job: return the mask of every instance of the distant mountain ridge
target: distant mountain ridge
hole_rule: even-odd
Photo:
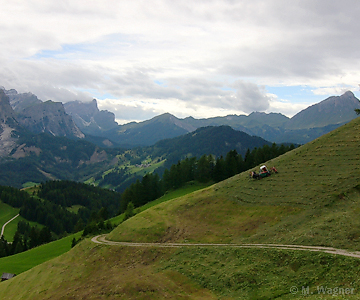
[[[262,147],[266,145],[270,146],[272,143],[256,136],[251,136],[244,132],[235,130],[229,126],[225,125],[221,126],[213,126],[201,127],[187,134],[169,139],[162,140],[154,144],[153,146],[145,147],[145,151],[151,153],[152,158],[153,157],[161,156],[166,158],[165,166],[168,167],[187,157],[200,157],[205,154],[208,155],[215,155],[216,157],[225,156],[229,151],[234,150],[244,158],[247,150]]]
[[[357,116],[353,109],[360,108],[360,103],[353,93],[347,90],[343,95],[339,96],[333,96],[326,99],[320,102],[305,109],[298,113],[287,122],[285,126],[286,129],[302,129],[317,128],[327,126],[331,124],[343,124],[355,118]]]
[[[137,123],[133,122],[124,125],[120,125],[108,131],[104,131],[101,135],[127,147],[144,146],[152,145],[158,141],[163,139],[176,137],[193,131],[201,127],[226,125],[231,127],[236,130],[245,132],[250,135],[257,136],[269,141],[279,143],[287,143],[304,144],[348,122],[357,117],[354,109],[360,108],[360,101],[356,98],[352,92],[348,91],[343,95],[330,97],[300,112],[291,118],[289,118],[279,113],[272,113],[254,112],[248,115],[230,115],[223,117],[218,117],[203,119],[196,119],[192,117],[180,119],[168,113],[157,116],[149,120]]]
[[[235,150],[244,157],[247,150],[266,145],[270,145],[272,143],[256,136],[251,136],[244,132],[235,130],[229,126],[225,125],[220,126],[213,126],[201,127],[191,132],[181,136],[169,139],[165,139],[158,142],[153,146],[148,147],[155,149],[162,149],[162,152],[166,152],[172,155],[176,152],[179,160],[181,155],[189,155],[199,157],[205,153],[217,156],[225,155],[228,151]]]
[[[279,143],[285,143],[304,144],[357,117],[354,109],[360,108],[360,101],[349,91],[340,96],[333,96],[307,108],[290,118],[278,113],[272,113],[254,112],[248,115],[230,115],[223,117],[216,117],[204,119],[196,119],[192,117],[181,119],[167,113],[154,117],[149,120],[119,125],[115,122],[115,116],[113,112],[98,110],[96,98],[90,102],[71,101],[64,104],[62,108],[54,106],[48,105],[55,102],[43,102],[34,95],[30,93],[19,94],[13,89],[4,92],[10,97],[10,102],[16,113],[16,117],[19,123],[29,130],[35,133],[46,132],[56,136],[63,136],[86,139],[103,147],[116,147],[131,148],[141,146],[150,146],[161,140],[172,138],[191,132],[201,127],[225,125],[254,136],[258,136],[268,141]]]
[[[123,125],[121,125],[108,131],[103,132],[100,136],[106,137],[125,147],[146,146],[152,145],[161,140],[176,137],[192,131],[197,128],[182,120],[168,113],[166,113],[148,120],[139,123],[133,122]]]
[[[4,87],[3,89],[5,93],[9,98],[10,104],[16,113],[18,113],[30,106],[42,103],[42,102],[44,102],[37,98],[37,96],[29,92],[30,93],[20,93],[20,94],[14,89],[6,90]]]

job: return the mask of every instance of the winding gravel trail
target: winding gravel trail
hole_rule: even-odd
[[[315,246],[290,245],[276,244],[217,244],[195,243],[188,244],[184,243],[148,243],[126,242],[118,242],[106,240],[106,235],[99,235],[92,238],[91,241],[98,244],[116,246],[139,247],[168,247],[172,248],[187,247],[223,247],[246,248],[267,248],[274,249],[295,250],[310,251],[317,252],[321,252],[333,254],[338,255],[360,258],[360,251],[351,251],[329,247]]]
[[[6,225],[12,221],[20,215],[18,214],[12,218],[3,225],[1,231],[0,238],[3,236]]]

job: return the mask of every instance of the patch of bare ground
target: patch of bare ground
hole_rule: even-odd
[[[2,127],[2,131],[0,134],[0,157],[4,156],[9,155],[11,151],[12,151],[16,144],[16,143],[15,139],[11,136],[13,129],[14,128],[11,128],[5,124],[3,124]]]
[[[22,144],[17,148],[15,152],[12,156],[12,157],[17,159],[22,158],[28,156],[26,155],[34,154],[38,156],[40,155],[41,151],[41,149],[34,146],[26,147],[26,144]]]

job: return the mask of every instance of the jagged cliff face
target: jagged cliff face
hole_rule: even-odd
[[[30,106],[42,103],[42,101],[41,100],[37,98],[37,96],[29,92],[30,93],[20,93],[20,94],[14,89],[6,90],[4,89],[5,94],[9,97],[10,103],[11,106],[16,113],[20,113],[22,111],[26,108]]]
[[[34,105],[30,106],[24,109],[18,114],[17,118],[20,124],[21,125],[29,130],[34,133],[41,133],[46,132],[51,134],[54,136],[60,136],[71,137],[84,138],[84,135],[76,125],[70,116],[66,114],[63,104],[59,102],[54,102],[50,100]]]
[[[3,90],[0,90],[0,122],[2,123],[13,122],[15,119],[15,113],[11,106],[9,101],[9,97],[7,96]]]
[[[71,116],[67,115],[62,103],[50,101],[44,102],[37,98],[37,96],[31,93],[19,93],[14,89],[7,90],[1,86],[0,89],[8,98],[9,105],[6,112],[7,115],[11,114],[11,116],[17,120],[19,124],[34,134],[46,132],[56,136],[83,138],[86,137],[76,125]]]
[[[9,99],[3,90],[0,89],[0,157],[8,155],[15,148],[18,137],[18,131],[20,128],[18,123],[15,117],[15,113],[10,105]]]
[[[88,168],[87,166],[93,164],[105,169],[116,163],[117,158],[89,142],[56,137],[61,136],[83,138],[84,135],[75,124],[70,116],[66,114],[62,104],[51,101],[37,103],[31,100],[27,102],[28,96],[34,100],[38,99],[31,96],[22,94],[24,102],[16,102],[21,105],[26,103],[17,115],[11,106],[9,97],[0,86],[0,168],[1,172],[0,180],[2,185],[9,185],[20,187],[27,181],[41,182],[50,179],[57,179],[78,180],[84,176],[94,176],[99,168]],[[10,92],[14,97],[19,97],[15,90]],[[34,133],[49,132],[52,136]]]
[[[93,135],[95,135],[104,131],[117,127],[118,125],[115,121],[115,115],[111,112],[98,109],[96,99],[94,99],[90,102],[86,102],[74,101],[68,102],[64,104],[65,110],[67,114],[71,115],[74,121],[79,128],[84,132]]]

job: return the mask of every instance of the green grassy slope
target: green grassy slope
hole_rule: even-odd
[[[334,299],[332,295],[319,295],[317,289],[325,286],[333,288],[353,289],[353,293],[341,299],[358,299],[360,284],[360,260],[352,258],[320,253],[312,253],[304,251],[291,251],[267,249],[211,248],[170,248],[122,247],[98,245],[85,240],[63,255],[31,269],[8,281],[0,283],[0,291],[1,299],[53,299],[212,299],[304,299],[301,292],[302,286],[309,287],[309,295],[305,299]],[[299,291],[295,294],[290,293],[295,286]]]
[[[360,167],[358,163],[360,158],[360,117],[346,125],[310,143],[298,148],[267,163],[269,167],[275,165],[280,172],[262,180],[249,180],[248,171],[193,194],[154,207],[125,222],[110,234],[108,238],[118,241],[157,241],[224,242],[228,243],[249,242],[318,245],[333,246],[360,250],[360,221],[358,217],[360,201]]]
[[[64,253],[71,249],[71,244],[73,237],[78,238],[81,236],[81,232],[66,237],[62,239],[54,241],[50,243],[36,247],[25,252],[19,253],[15,255],[0,258],[0,273],[6,272],[9,273],[19,274],[28,270],[44,262],[59,256]]]
[[[195,182],[190,182],[183,187],[179,189],[173,190],[166,192],[166,194],[157,199],[146,204],[140,207],[135,209],[135,213],[138,213],[148,209],[159,204],[191,193],[209,186],[211,184]],[[111,223],[115,226],[119,225],[124,220],[125,214],[126,213],[123,213],[110,219]]]
[[[268,163],[277,167],[280,173],[259,181],[249,180],[247,172],[207,188],[154,206],[125,221],[109,234],[109,239],[134,241],[221,242],[225,243],[254,242],[335,246],[341,248],[359,249],[360,224],[357,217],[360,205],[359,178],[360,174],[358,164],[360,153],[360,117],[347,125],[309,144],[303,146]],[[341,299],[358,299],[360,294],[360,259],[320,253],[271,249],[207,248],[166,248],[126,247],[98,245],[85,240],[63,255],[31,269],[6,282],[0,283],[0,294],[3,299],[251,299],[304,299],[300,288],[309,286],[309,294],[305,299],[333,299],[337,289],[330,294],[317,294],[320,287],[352,289],[353,294],[341,295]],[[297,294],[291,294],[291,287],[298,288]]]

